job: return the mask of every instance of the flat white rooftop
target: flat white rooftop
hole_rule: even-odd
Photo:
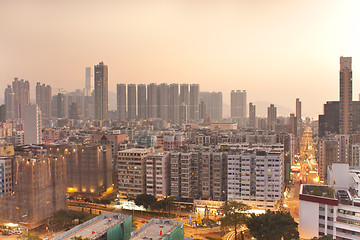
[[[107,230],[118,224],[122,222],[130,216],[121,214],[103,214],[96,217],[65,232],[51,239],[54,240],[71,240],[75,237],[80,237],[92,239],[96,239],[103,235]]]
[[[128,149],[120,151],[122,153],[146,153],[151,152],[147,149],[137,148],[130,148],[132,149]]]
[[[154,240],[162,239],[166,236],[170,234],[176,227],[183,227],[183,224],[179,222],[168,219],[156,219],[154,218],[145,224],[141,226],[139,230],[133,233],[130,239],[131,240],[153,239]]]

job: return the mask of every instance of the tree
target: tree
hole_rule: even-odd
[[[76,240],[90,240],[90,238],[83,238],[82,236],[76,237],[76,236],[71,239]]]
[[[37,235],[25,234],[18,236],[18,239],[31,240],[41,240],[42,238]]]
[[[142,205],[147,209],[147,208],[155,202],[157,201],[155,197],[153,195],[147,194],[140,194],[142,195],[138,195],[135,200],[135,204],[139,206]]]
[[[241,202],[231,201],[226,201],[223,206],[223,210],[225,215],[224,217],[219,219],[221,223],[221,228],[223,229],[227,227],[231,227],[234,226],[235,232],[235,240],[236,238],[237,231],[237,226],[241,225],[246,223],[247,219],[248,218],[246,213],[250,208],[249,206]]]
[[[280,211],[274,212],[269,210],[264,214],[258,214],[260,215],[251,214],[251,217],[247,220],[246,224],[252,236],[259,240],[279,240],[283,239],[284,240],[299,239],[299,233],[297,229],[298,225],[289,213],[284,213]]]

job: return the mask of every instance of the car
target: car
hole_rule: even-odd
[[[7,230],[8,231],[3,231],[3,233],[1,234],[8,236],[9,236],[11,235],[11,231]]]
[[[13,230],[13,234],[21,235],[22,233],[23,232],[19,230],[15,230],[14,232]]]

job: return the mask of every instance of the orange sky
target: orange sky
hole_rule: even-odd
[[[33,89],[37,81],[70,91],[84,86],[85,67],[94,65],[103,60],[109,67],[109,88],[114,90],[117,83],[144,83],[157,82],[199,83],[202,91],[223,91],[224,101],[229,102],[229,93],[231,89],[247,89],[249,101],[264,101],[294,109],[296,96],[302,100],[304,116],[316,117],[322,111],[323,103],[328,100],[338,100],[339,56],[353,56],[354,100],[358,100],[360,81],[360,13],[360,1],[317,0],[281,1],[255,0],[217,1],[213,0],[115,1],[70,0],[54,1],[22,1],[0,0],[0,91],[3,99],[3,90],[16,76],[30,81]]]

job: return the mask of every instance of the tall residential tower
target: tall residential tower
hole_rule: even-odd
[[[98,120],[107,120],[108,118],[108,67],[106,64],[105,66],[103,62],[98,63],[100,64],[94,66],[94,71],[95,77],[94,75],[95,95],[95,119]]]
[[[348,134],[352,133],[352,57],[340,57],[340,93],[339,116],[339,120],[340,124],[339,128],[340,134]]]

